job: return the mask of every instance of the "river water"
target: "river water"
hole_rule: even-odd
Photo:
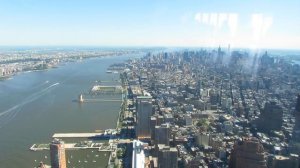
[[[86,93],[98,81],[116,81],[111,83],[115,84],[119,78],[119,74],[107,74],[106,70],[110,64],[122,62],[130,58],[138,57],[141,55],[126,55],[122,56],[118,56],[87,59],[80,62],[71,62],[57,68],[49,70],[18,74],[11,79],[0,82],[0,168],[35,167],[41,161],[45,162],[49,164],[50,159],[49,155],[49,151],[35,152],[29,150],[30,146],[35,143],[50,143],[53,133],[76,132],[93,132],[100,129],[115,128],[120,106],[120,102],[107,102],[87,103],[79,104],[74,102],[80,93]],[[70,160],[68,167],[105,167],[110,153],[106,153],[90,150],[74,150],[72,151],[66,151],[67,155],[67,160]],[[119,94],[108,98],[120,98]]]

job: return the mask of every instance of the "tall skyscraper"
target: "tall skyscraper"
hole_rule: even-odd
[[[150,121],[150,132],[152,141],[154,138],[155,140],[155,128],[157,124],[157,117],[155,116],[151,116]]]
[[[138,96],[136,101],[137,117],[136,131],[136,135],[138,139],[149,139],[151,138],[150,127],[150,120],[152,113],[152,97],[150,96]]]
[[[235,144],[230,156],[229,168],[267,168],[266,159],[265,160],[264,150],[263,146],[260,143],[258,139],[254,138],[246,138],[248,139],[243,139],[243,140],[236,143]]]
[[[133,146],[132,163],[132,168],[144,168],[145,166],[145,156],[144,151],[143,142],[136,140],[133,141]]]
[[[66,168],[66,162],[65,151],[64,142],[60,140],[56,139],[54,139],[50,145],[50,149],[51,163],[51,167],[54,168]]]
[[[163,124],[160,126],[156,126],[155,129],[155,142],[156,146],[158,144],[163,144],[167,146],[169,145],[170,135],[170,128],[169,124]]]
[[[298,94],[296,104],[295,111],[294,115],[295,113],[295,122],[296,120],[293,132],[293,139],[297,141],[300,141],[300,94]]]
[[[219,46],[217,53],[216,65],[217,64],[222,64],[223,58],[223,52],[221,51],[221,47]]]
[[[299,93],[297,97],[296,108],[295,106],[296,112],[300,113],[300,95]]]
[[[176,148],[171,148],[168,146],[162,145],[164,144],[159,144],[158,147],[158,168],[177,168],[178,166],[177,160],[178,154],[178,152]]]
[[[282,125],[283,121],[283,110],[281,106],[277,103],[279,102],[271,101],[270,102],[266,102],[264,108],[261,112],[258,124],[258,129],[261,131],[269,133],[270,131],[275,130],[281,130]]]

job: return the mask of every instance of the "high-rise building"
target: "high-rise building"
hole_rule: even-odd
[[[297,97],[296,108],[295,106],[296,112],[300,113],[300,95],[299,93]]]
[[[190,114],[186,114],[184,117],[185,121],[185,125],[188,126],[192,126],[193,122],[192,123],[192,118]]]
[[[267,168],[267,165],[263,147],[260,143],[258,139],[254,138],[246,138],[241,141],[237,142],[234,146],[230,156],[229,168]]]
[[[144,168],[145,166],[145,156],[144,151],[143,142],[136,140],[133,141],[133,146],[132,163],[132,168]]]
[[[162,115],[158,115],[157,118],[157,125],[160,125],[164,123],[165,121],[164,122],[164,117]]]
[[[200,146],[209,146],[209,142],[210,136],[209,134],[200,134],[196,136],[196,144]]]
[[[270,131],[275,130],[280,130],[282,126],[283,122],[283,110],[281,106],[276,102],[274,101],[269,101],[271,102],[266,102],[264,108],[261,112],[258,124],[258,129],[261,131],[269,133]]]
[[[136,102],[137,112],[136,131],[136,135],[138,139],[149,139],[151,138],[150,127],[150,120],[152,113],[152,97],[150,96],[138,96]]]
[[[297,141],[300,141],[300,94],[298,94],[296,104],[295,111],[294,115],[295,113],[295,122],[296,120],[293,132],[293,139]]]
[[[155,139],[155,128],[157,124],[157,120],[156,116],[151,116],[150,121],[150,129],[151,139]]]
[[[163,124],[159,126],[156,126],[155,129],[155,144],[163,144],[167,146],[169,145],[170,135],[170,125],[168,124]]]
[[[217,64],[222,64],[223,58],[223,54],[225,54],[221,51],[221,47],[219,46],[217,53],[216,65]]]
[[[178,166],[177,160],[178,154],[178,152],[176,148],[172,148],[168,146],[162,145],[164,144],[159,144],[158,147],[158,168],[177,168]]]
[[[270,165],[269,163],[268,167],[273,168],[299,168],[299,156],[295,154],[290,154],[290,156],[275,155],[271,155],[269,161],[270,159]]]
[[[51,167],[54,168],[66,168],[66,162],[65,151],[64,142],[60,140],[56,139],[54,139],[50,145],[50,149],[51,163]]]

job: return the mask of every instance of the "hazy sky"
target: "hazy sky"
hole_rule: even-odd
[[[105,46],[191,46],[195,47],[208,46],[226,46],[230,43],[234,47],[267,48],[296,48],[300,49],[300,0],[105,0],[8,0],[4,1],[0,1],[0,45],[82,45]]]

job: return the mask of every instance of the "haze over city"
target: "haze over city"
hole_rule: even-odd
[[[145,0],[140,1],[136,0],[10,0],[0,2],[0,168],[171,168],[300,168],[300,0]]]

